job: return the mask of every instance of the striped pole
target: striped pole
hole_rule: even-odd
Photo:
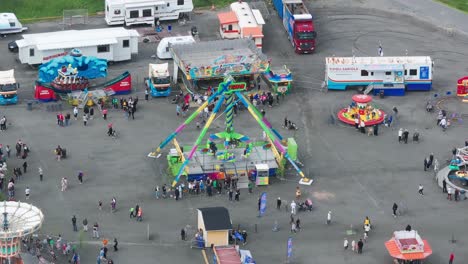
[[[233,98],[234,98],[233,94],[226,94],[227,99],[226,100],[227,111],[226,114],[226,132],[231,132],[233,127]]]

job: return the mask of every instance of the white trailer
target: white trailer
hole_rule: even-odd
[[[193,4],[192,0],[105,0],[105,19],[108,25],[125,25],[127,26],[139,24],[148,24],[154,26],[156,20],[175,20],[181,17],[185,14],[192,12],[193,8]]]
[[[0,13],[0,34],[6,34],[19,33],[24,31],[28,29],[27,27],[23,27],[15,15],[16,14],[10,13]]]
[[[176,37],[167,37],[162,39],[158,45],[157,50],[157,57],[160,59],[172,59],[172,55],[170,51],[170,47],[176,45],[187,44],[196,43],[195,39],[191,36],[180,36]]]
[[[73,30],[33,34],[24,34],[23,39],[16,41],[18,48],[18,54],[20,63],[34,65],[41,64],[55,58],[69,54],[72,49],[79,49],[84,56],[92,56],[110,61],[121,61],[130,60],[133,54],[138,54],[138,41],[139,35],[136,30],[130,30],[121,27],[117,28],[108,28],[85,30]]]

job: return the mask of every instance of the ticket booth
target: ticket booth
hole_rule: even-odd
[[[269,166],[266,164],[257,164],[255,165],[256,171],[256,185],[259,186],[265,185],[269,185]]]

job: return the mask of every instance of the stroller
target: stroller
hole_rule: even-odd
[[[313,205],[312,201],[310,199],[306,199],[304,202],[300,203],[299,204],[299,211],[312,211]]]

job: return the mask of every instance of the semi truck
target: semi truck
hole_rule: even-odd
[[[313,18],[306,6],[303,0],[273,0],[273,4],[286,30],[289,39],[296,52],[301,54],[308,53],[312,53],[315,51],[316,37],[317,35],[314,27]]]

